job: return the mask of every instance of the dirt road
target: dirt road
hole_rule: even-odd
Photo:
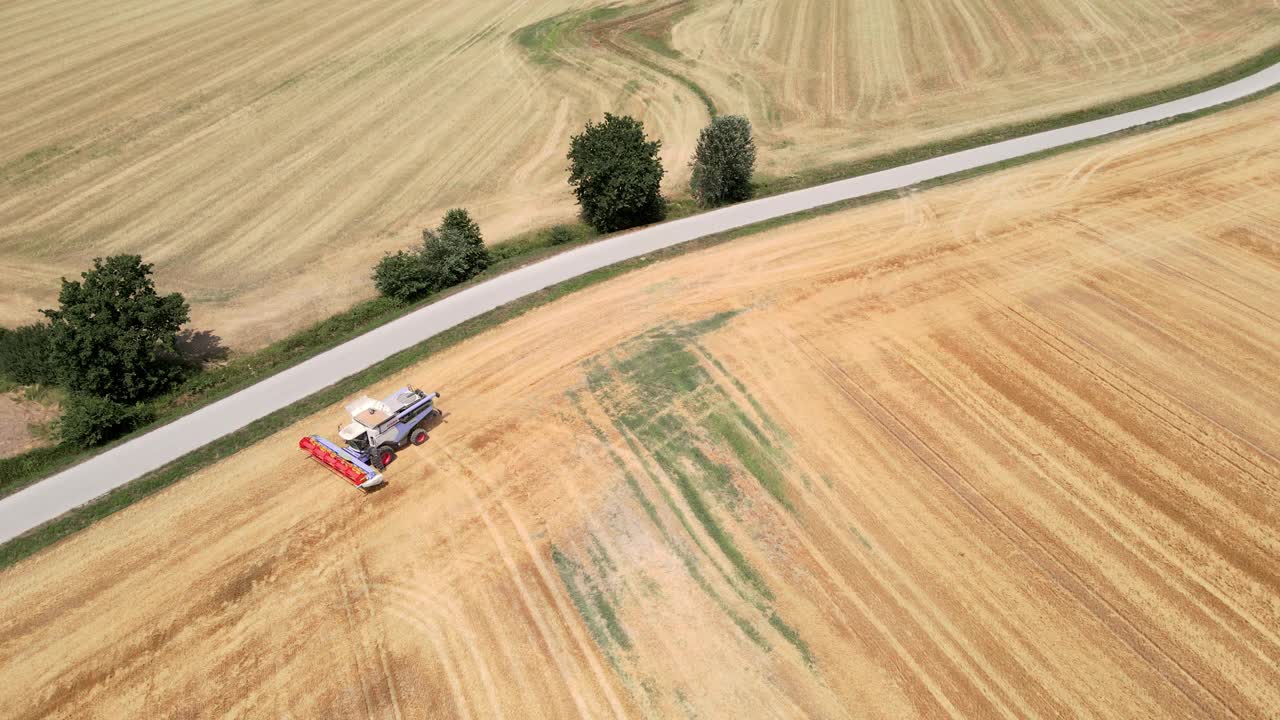
[[[641,716],[852,717],[965,716],[1262,717],[1280,705],[1280,583],[1273,560],[1280,549],[1280,391],[1271,380],[1280,357],[1280,131],[1278,96],[1197,122],[802,224],[653,266],[555,303],[425,362],[396,380],[445,391],[449,415],[427,444],[398,458],[386,489],[363,498],[294,449],[297,436],[336,427],[341,408],[309,419],[0,575],[0,715],[7,717],[575,717]]]

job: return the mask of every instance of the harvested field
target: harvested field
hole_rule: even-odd
[[[1280,705],[1280,576],[1280,386],[1280,240],[1280,95],[1207,118],[975,180],[801,223],[652,266],[558,301],[441,354],[370,392],[379,395],[406,381],[443,390],[447,416],[424,447],[402,453],[384,490],[363,497],[296,451],[297,437],[337,426],[341,409],[312,418],[0,574],[0,715],[11,718],[202,716],[382,717],[763,716],[869,717],[964,716],[1264,717]]]
[[[847,2],[840,0],[746,0],[742,2],[699,3],[671,32],[670,45],[688,62],[693,78],[722,108],[746,109],[763,140],[761,170],[775,176],[892,151],[901,147],[971,133],[1140,94],[1159,86],[1194,79],[1209,67],[1255,55],[1280,40],[1280,6],[1269,2],[1218,4],[1157,0],[1117,3],[1106,0],[1020,0],[1000,3],[946,0]],[[1236,37],[1238,45],[1218,45]]]
[[[761,169],[776,176],[1162,87],[1223,68],[1280,41],[1280,7],[1269,0],[1232,0],[1216,3],[1022,0],[997,13],[978,3],[656,2],[604,6],[565,0],[412,3],[405,0],[230,2],[131,0],[109,3],[14,0],[0,11],[0,270],[0,324],[19,325],[56,300],[58,276],[81,272],[95,255],[138,251],[157,264],[159,285],[184,292],[193,303],[193,325],[240,349],[259,346],[373,294],[368,271],[382,252],[407,245],[447,207],[464,205],[473,210],[491,240],[573,216],[563,160],[569,134],[606,110],[636,113],[662,141],[671,191],[687,182],[686,162],[710,108],[749,114],[761,132]]]
[[[0,392],[0,427],[3,431],[0,435],[0,458],[14,456],[38,447],[51,444],[48,438],[35,431],[39,428],[45,426],[58,416],[59,404],[51,402],[38,402],[31,399],[21,390]]]

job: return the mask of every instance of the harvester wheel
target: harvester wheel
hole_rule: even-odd
[[[378,471],[384,469],[395,459],[395,453],[393,449],[388,446],[382,446],[376,450],[372,458],[373,464]]]
[[[421,428],[416,428],[411,433],[409,437],[411,443],[416,446],[424,444],[427,441],[428,437],[427,431]]]

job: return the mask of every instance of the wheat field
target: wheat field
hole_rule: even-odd
[[[343,422],[341,406],[308,418],[0,573],[0,715],[8,718],[263,717],[1146,717],[1261,718],[1280,708],[1280,495],[1280,241],[1280,94],[1190,123],[1105,144],[980,178],[806,221],[655,264],[561,299],[443,352],[368,390],[378,398],[404,383],[444,392],[445,418],[425,445],[399,454],[385,489],[364,497],[297,450],[297,439]]]
[[[1234,0],[1218,3],[1018,0],[997,11],[982,3],[779,1],[591,4],[566,0],[419,3],[397,0],[343,2],[148,0],[92,1],[14,0],[0,7],[0,252],[0,325],[27,323],[56,301],[58,277],[82,272],[99,255],[135,251],[156,264],[159,285],[185,293],[194,306],[192,328],[211,331],[234,349],[252,349],[371,296],[370,268],[382,253],[405,246],[448,207],[468,206],[492,241],[574,216],[563,160],[570,134],[605,111],[635,113],[664,144],[668,192],[682,193],[694,141],[710,110],[748,114],[761,136],[760,171],[780,175],[1112,99],[1206,74],[1280,42],[1280,8],[1268,0]]]

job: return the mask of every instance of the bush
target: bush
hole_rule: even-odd
[[[567,158],[571,161],[569,183],[574,189],[583,219],[602,234],[662,220],[665,216],[665,201],[659,192],[664,171],[658,153],[661,143],[646,139],[642,123],[628,116],[616,116],[606,113],[604,122],[598,125],[588,122],[581,134],[573,137]]]
[[[478,226],[465,210],[454,209],[447,211],[439,228],[423,230],[423,244],[414,250],[385,255],[373,272],[375,285],[384,296],[403,302],[409,302],[469,280],[487,268],[493,262]]]
[[[692,166],[691,190],[696,200],[705,207],[717,206],[749,199],[752,193],[751,180],[756,158],[756,150],[749,121],[743,116],[718,116],[700,133]]]
[[[81,446],[97,446],[121,436],[149,421],[153,417],[146,405],[118,403],[108,398],[82,394],[71,394],[62,405],[62,413],[57,425],[59,437],[66,443]]]
[[[0,330],[0,375],[21,385],[52,384],[57,383],[57,366],[50,361],[51,329],[48,324],[32,324],[12,330]]]
[[[420,248],[413,251],[400,251],[396,253],[384,255],[375,268],[374,277],[375,286],[382,295],[403,302],[408,302],[431,293],[439,286],[438,275],[427,261]]]
[[[557,225],[548,232],[548,241],[552,246],[561,245],[574,241],[577,237],[572,228],[564,225]]]
[[[184,372],[176,350],[177,331],[189,318],[189,309],[181,294],[158,295],[150,278],[152,267],[136,255],[118,255],[104,259],[96,257],[93,269],[82,274],[83,282],[62,280],[58,310],[42,310],[51,320],[50,360],[57,367],[60,382],[74,393],[110,398],[121,403],[129,403],[155,395],[171,386]]]

